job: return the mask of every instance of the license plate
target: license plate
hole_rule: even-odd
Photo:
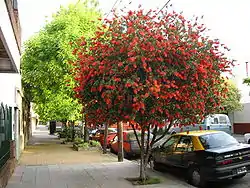
[[[247,172],[247,171],[246,167],[243,167],[236,169],[236,171],[237,174],[242,174]]]

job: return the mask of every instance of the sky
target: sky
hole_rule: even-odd
[[[248,12],[250,5],[250,0],[240,0],[236,1],[230,0],[171,0],[169,4],[172,4],[172,9],[178,12],[183,11],[184,16],[190,19],[193,15],[200,16],[204,15],[203,23],[211,30],[209,34],[211,37],[220,39],[220,41],[228,46],[231,50],[229,54],[228,53],[230,59],[236,59],[239,64],[235,69],[235,74],[239,79],[235,82],[242,82],[242,77],[246,76],[245,62],[250,60],[250,46],[249,48],[250,40],[250,15]],[[19,0],[19,11],[22,30],[22,40],[25,41],[42,27],[43,27],[47,18],[48,18],[59,9],[61,5],[65,6],[77,0]],[[116,8],[121,9],[125,6],[129,9],[135,9],[140,3],[144,9],[150,9],[161,8],[168,0],[164,0],[117,0]],[[104,13],[108,13],[113,6],[116,0],[99,0],[100,8]],[[128,3],[132,1],[132,4]]]

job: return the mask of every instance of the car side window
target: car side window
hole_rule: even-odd
[[[173,150],[177,144],[179,139],[179,136],[172,136],[172,137],[168,139],[165,143],[163,143],[162,147],[163,151],[168,152],[174,151]]]
[[[211,124],[219,124],[219,121],[217,117],[213,118],[212,119]]]
[[[226,116],[219,116],[219,123],[222,124],[227,124],[227,120]]]
[[[193,147],[192,138],[189,136],[182,136],[175,149],[175,151],[180,152],[189,152],[193,151]]]

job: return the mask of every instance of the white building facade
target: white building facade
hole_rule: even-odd
[[[11,117],[4,116],[3,107],[0,111],[2,115],[0,121],[0,134],[4,135],[9,125],[6,125],[6,120],[8,119],[11,127],[12,133],[9,140],[14,145],[15,151],[9,151],[13,153],[7,155],[9,155],[14,155],[15,161],[19,159],[21,152],[24,147],[25,143],[25,138],[23,127],[23,103],[24,97],[22,92],[21,77],[20,69],[21,51],[21,29],[19,20],[17,0],[0,0],[0,103],[7,107],[11,115]],[[6,137],[3,136],[0,140],[1,143],[7,143]],[[0,172],[0,184],[4,184],[2,178]],[[6,160],[8,158],[5,156],[1,156],[0,152],[0,160],[5,157]]]

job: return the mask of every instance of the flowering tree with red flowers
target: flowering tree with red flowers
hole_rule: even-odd
[[[136,11],[129,11],[126,15],[120,16],[114,14],[114,18],[110,20],[106,20],[101,28],[98,28],[95,37],[90,40],[82,38],[77,42],[77,47],[73,52],[79,59],[74,63],[76,67],[75,72],[75,79],[78,84],[75,88],[76,96],[84,105],[84,111],[87,115],[88,123],[99,123],[107,122],[111,123],[124,122],[129,122],[133,125],[140,126],[141,134],[139,143],[141,148],[141,163],[140,178],[145,180],[146,176],[145,172],[146,166],[150,153],[150,149],[154,143],[164,136],[156,138],[155,134],[150,142],[145,142],[144,137],[146,132],[153,128],[168,126],[183,126],[197,123],[207,115],[216,112],[220,107],[220,100],[225,97],[226,91],[217,90],[224,81],[221,77],[222,72],[230,71],[231,62],[229,62],[222,52],[228,48],[222,44],[217,40],[212,40],[205,36],[206,30],[204,24],[200,25],[196,21],[188,21],[180,14],[174,12],[170,13],[163,17],[158,17],[155,10],[147,12],[141,9]]]

